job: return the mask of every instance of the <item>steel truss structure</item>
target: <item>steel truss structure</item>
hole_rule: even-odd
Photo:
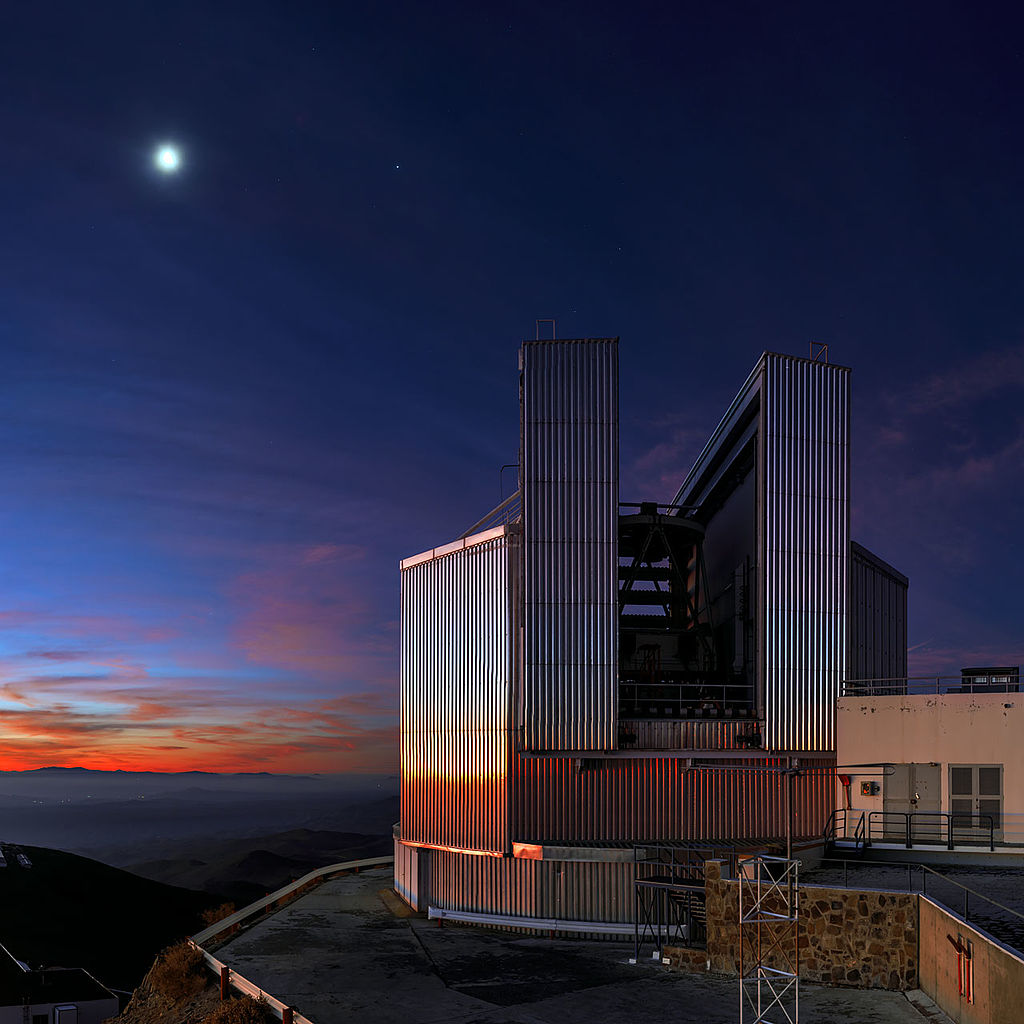
[[[799,1024],[799,950],[798,919],[799,909],[799,860],[760,855],[744,862],[739,874],[739,1024]]]

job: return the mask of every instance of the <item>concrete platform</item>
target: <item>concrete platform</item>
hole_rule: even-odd
[[[217,956],[269,993],[299,1009],[316,1024],[441,1024],[598,1024],[671,1020],[676,1024],[733,1024],[739,1019],[737,983],[733,980],[675,973],[652,961],[630,967],[631,943],[551,941],[450,925],[441,928],[418,917],[396,916],[379,893],[390,886],[391,870],[385,869],[334,879],[218,948]],[[922,1024],[923,1018],[901,993],[801,986],[801,1016],[818,1024]]]

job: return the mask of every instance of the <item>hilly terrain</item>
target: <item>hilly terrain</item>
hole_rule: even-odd
[[[233,902],[239,907],[251,902],[317,868],[342,861],[390,855],[393,849],[391,836],[326,830],[294,829],[264,837],[182,842],[167,845],[171,856],[126,865],[127,870],[149,879],[194,890],[201,890]]]
[[[247,774],[106,772],[77,768],[51,768],[27,772],[0,772],[0,818],[3,822],[2,840],[70,851],[121,867],[128,864],[176,857],[176,844],[217,839],[257,838],[297,828],[384,835],[398,818],[398,789],[395,777],[370,775],[290,776]]]
[[[113,989],[130,990],[138,984],[161,949],[202,928],[201,912],[219,901],[204,893],[165,884],[80,856],[41,847],[2,845],[7,866],[0,869],[0,942],[17,958],[32,966],[84,967]],[[32,865],[24,867],[17,857],[19,850]]]

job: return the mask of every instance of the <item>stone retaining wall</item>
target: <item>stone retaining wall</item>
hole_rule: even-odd
[[[908,990],[918,986],[919,928],[917,894],[804,886],[799,889],[798,936],[801,980],[854,987]],[[721,863],[709,860],[706,865],[707,951],[665,948],[662,952],[671,965],[684,970],[704,970],[735,975],[739,972],[740,944],[738,881],[721,878]],[[782,956],[765,959],[769,966],[785,968]],[[750,962],[754,953],[748,946],[743,958]]]

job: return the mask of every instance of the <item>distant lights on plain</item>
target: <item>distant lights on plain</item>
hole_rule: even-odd
[[[166,174],[176,173],[181,167],[181,154],[179,149],[171,144],[163,144],[156,149],[153,155],[153,162],[157,169]]]

